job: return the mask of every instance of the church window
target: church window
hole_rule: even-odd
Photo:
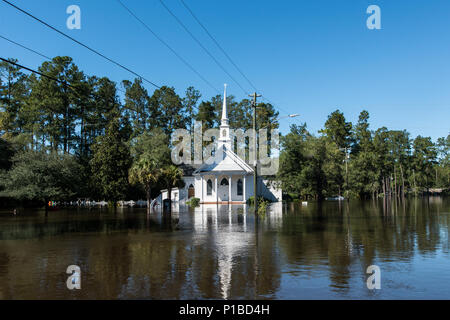
[[[243,194],[243,183],[241,179],[239,179],[237,183],[237,194],[238,196],[242,196]]]
[[[208,196],[212,195],[212,181],[209,179],[208,178],[207,185],[207,194]]]

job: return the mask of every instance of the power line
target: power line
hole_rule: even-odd
[[[77,88],[71,85],[66,82],[45,74],[41,72],[35,70],[22,65],[6,59],[0,57],[0,60],[13,65],[21,69],[24,69],[28,71],[49,79],[62,84],[66,87],[67,87],[73,90],[76,95],[81,98],[81,96]]]
[[[243,88],[239,82],[235,80],[235,79],[205,47],[189,30],[182,22],[165,4],[162,0],[159,1],[162,5],[169,13],[197,43],[214,61],[242,90],[245,94],[249,95],[247,91]],[[238,71],[247,81],[250,85],[255,91],[259,91],[246,76],[221,46],[218,42],[207,29],[200,21],[186,4],[183,0],[180,0],[193,17],[223,53],[234,66]],[[262,99],[266,101],[276,108],[283,112],[290,113],[277,106],[267,98],[261,94]]]
[[[184,0],[180,0],[180,1],[187,10],[200,26],[207,34],[220,50],[227,58],[228,60],[245,79],[255,91],[259,91],[249,79],[237,65],[233,60],[227,53],[215,38],[208,30],[206,27],[198,18],[190,8],[185,2]],[[269,99],[262,95],[262,99],[266,101],[275,107],[275,106],[274,102],[273,104]],[[290,113],[286,111],[279,107],[276,107],[277,108],[281,111],[288,113]]]
[[[0,34],[0,38],[2,38],[5,40],[29,51],[47,59],[47,60],[51,60],[53,59],[45,55],[40,53],[37,51],[23,45],[5,37],[1,35]],[[126,93],[125,90],[123,90],[119,87],[116,88],[119,92]],[[24,66],[23,68],[25,68]],[[37,73],[36,71],[35,73]]]
[[[151,81],[142,76],[121,64],[115,61],[96,50],[86,45],[72,37],[59,30],[40,19],[36,17],[30,13],[18,7],[10,2],[6,0],[2,0],[2,1],[18,10],[37,21],[58,33],[63,36],[71,40],[101,57],[127,71],[131,73],[137,77],[142,79],[153,86],[159,89],[160,87]]]
[[[216,45],[227,58],[229,61],[236,69],[246,80],[255,91],[259,91],[257,89],[249,79],[245,75],[242,71],[231,58],[226,52],[220,45],[218,42],[212,35],[208,30],[200,21],[193,12],[187,5],[183,0],[180,0],[181,2],[188,11],[197,22],[208,35]]]
[[[143,21],[121,1],[117,0],[118,3],[132,16],[139,22],[156,38],[164,45],[174,54],[192,71],[200,78],[209,86],[215,91],[218,93],[221,92],[216,88],[207,80],[191,65],[184,59],[170,46],[160,37]]]
[[[66,82],[40,72],[30,68],[24,66],[14,62],[0,57],[0,60],[6,62],[15,66],[19,68],[24,69],[31,72],[39,75],[62,84],[67,87],[73,90],[73,91],[79,98],[83,98],[77,90],[79,89],[75,87],[74,86],[69,84]],[[96,124],[85,124],[86,127],[93,126]],[[123,107],[125,107],[119,103],[117,104]],[[119,90],[121,89],[115,88]]]
[[[20,47],[25,49],[38,55],[48,60],[52,60],[53,59],[45,55],[27,47],[16,42],[1,35],[0,34],[0,38],[1,38]]]
[[[248,93],[234,77],[226,70],[223,66],[207,49],[189,30],[182,22],[165,4],[162,0],[159,1],[162,5],[169,13],[191,37],[213,60],[230,78],[231,79],[241,88],[244,93],[248,95]]]
[[[76,88],[66,82],[40,72],[30,68],[24,66],[14,62],[10,60],[5,59],[1,57],[0,56],[0,60],[13,65],[20,68],[20,69],[24,69],[33,73],[37,74],[41,76],[57,82],[69,87],[73,89],[77,89]]]
[[[78,91],[79,89],[74,86],[67,83],[68,82],[63,81],[51,76],[47,75],[43,73],[27,67],[4,58],[0,57],[0,60],[8,63],[13,65],[17,67],[39,75],[62,84],[67,87],[73,90],[73,91],[78,97],[83,98],[82,97]],[[115,89],[125,93],[126,92],[120,89],[121,88],[117,88]],[[121,105],[120,102],[119,105]]]

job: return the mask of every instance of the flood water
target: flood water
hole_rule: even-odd
[[[265,216],[258,219],[243,206],[203,206],[194,210],[182,209],[168,217],[158,213],[146,214],[145,209],[89,210],[62,210],[49,212],[47,217],[42,211],[20,211],[16,217],[10,212],[0,211],[0,299],[450,299],[450,199],[446,198],[410,199],[405,203],[394,203],[386,208],[382,201],[309,203],[307,207],[294,203],[273,205]],[[368,276],[365,271],[370,264],[379,266],[381,273],[381,290],[369,290],[366,283]],[[69,290],[66,286],[68,265],[78,265],[81,271],[81,290]]]

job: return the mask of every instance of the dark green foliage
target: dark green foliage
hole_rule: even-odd
[[[3,190],[0,195],[20,200],[36,200],[45,202],[50,201],[66,201],[74,199],[78,192],[78,187],[83,183],[80,178],[81,167],[73,156],[60,154],[54,152],[50,153],[31,151],[27,151],[19,153],[13,157],[13,166],[7,173],[3,174],[0,180]]]
[[[140,79],[122,81],[125,92],[122,102],[118,94],[117,84],[105,77],[86,76],[69,57],[56,57],[40,66],[38,71],[62,81],[58,82],[39,75],[33,75],[5,62],[0,62],[0,171],[3,175],[0,182],[9,196],[18,199],[30,199],[42,201],[48,196],[54,200],[78,197],[116,201],[130,196],[150,199],[153,194],[163,188],[179,187],[181,174],[171,163],[169,138],[173,130],[181,128],[192,129],[194,119],[203,122],[203,130],[220,126],[223,96],[219,95],[200,101],[201,93],[193,87],[186,88],[184,97],[180,97],[172,87],[164,86],[152,92],[147,91]],[[280,169],[276,178],[281,181],[283,190],[292,198],[312,198],[321,199],[328,196],[347,195],[364,198],[388,195],[404,196],[409,193],[423,193],[432,188],[450,189],[450,135],[441,138],[435,143],[428,137],[411,138],[408,132],[391,130],[384,127],[374,130],[369,128],[369,112],[362,111],[356,124],[349,123],[341,111],[335,110],[328,118],[318,136],[307,132],[306,125],[292,126],[290,132],[281,139]],[[237,129],[252,129],[253,108],[249,99],[238,101],[231,94],[227,99],[228,114],[231,127]],[[278,112],[269,103],[259,103],[257,111],[257,127],[269,129],[278,128]],[[351,154],[346,160],[345,149]],[[43,174],[52,171],[48,176]]]
[[[192,197],[194,198],[190,198],[187,202],[186,200],[186,204],[190,206],[191,207],[198,207],[200,204],[200,199],[198,198]]]
[[[367,111],[361,111],[358,122],[354,127],[346,121],[341,112],[335,111],[328,117],[322,137],[316,137],[308,133],[305,127],[292,126],[289,134],[282,138],[282,150],[280,158],[280,168],[278,176],[282,183],[283,190],[289,194],[289,198],[308,198],[313,197],[319,199],[329,196],[344,195],[366,198],[376,197],[380,195],[404,197],[407,193],[423,193],[434,187],[446,189],[450,188],[449,145],[449,137],[439,139],[437,144],[432,143],[431,138],[419,136],[412,142],[407,131],[389,130],[383,126],[374,132],[369,129],[369,115]],[[345,149],[351,150],[347,165],[345,161]],[[348,171],[348,184],[346,183]]]
[[[13,148],[9,142],[1,138],[0,139],[0,172],[3,170],[9,170],[12,164],[12,158],[14,154]]]
[[[164,86],[159,89],[155,90],[149,101],[149,123],[151,128],[162,128],[166,134],[171,134],[176,129],[187,128],[189,123],[188,115],[180,97],[175,92],[174,88]]]
[[[134,129],[133,134],[136,136],[141,134],[146,131],[148,127],[149,107],[149,100],[150,98],[146,89],[142,85],[142,80],[136,79],[133,84],[127,80],[123,81],[123,85],[126,89],[125,100],[125,106],[130,116],[130,121]]]
[[[216,118],[215,109],[212,103],[208,101],[209,102],[201,102],[199,106],[199,110],[195,117],[195,120],[203,122],[202,123],[203,127],[203,131],[209,129],[209,128],[213,128],[216,122]]]
[[[129,174],[129,180],[132,185],[137,185],[144,189],[145,194],[147,201],[147,208],[150,208],[150,204],[152,196],[152,190],[160,190],[163,185],[162,177],[163,177],[164,168],[171,164],[171,151],[169,147],[169,136],[164,133],[162,129],[158,128],[151,131],[145,132],[132,141],[132,154],[133,162]]]
[[[258,196],[258,205],[262,204],[263,203],[270,203],[272,202],[268,199],[264,197],[260,196]],[[254,196],[252,196],[247,200],[247,204],[251,206],[255,205],[254,204]]]
[[[412,165],[414,172],[414,183],[419,186],[423,188],[429,189],[435,184],[434,173],[434,165],[436,164],[437,152],[435,146],[429,137],[418,136],[413,142],[413,146],[414,150],[412,157]]]
[[[93,147],[93,157],[90,162],[92,177],[93,188],[97,190],[100,196],[111,201],[115,202],[124,198],[128,188],[128,171],[131,165],[131,158],[129,148],[122,136],[121,131],[119,115],[117,113],[109,123],[104,136],[98,137],[96,143]]]
[[[352,123],[350,122],[346,122],[346,120],[343,113],[337,110],[330,114],[325,124],[325,128],[321,131],[340,148],[350,147],[351,143],[351,139]]]

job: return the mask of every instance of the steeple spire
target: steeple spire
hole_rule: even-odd
[[[223,146],[226,149],[231,150],[231,140],[230,135],[229,122],[227,114],[227,105],[226,100],[227,96],[226,93],[226,89],[227,85],[225,83],[224,86],[224,92],[223,103],[222,114],[220,130],[220,137],[218,140],[218,146],[219,148]]]
[[[226,103],[227,96],[226,92],[227,86],[227,84],[224,84],[224,92],[223,103],[222,114],[221,125],[228,125],[227,108],[227,101]]]

